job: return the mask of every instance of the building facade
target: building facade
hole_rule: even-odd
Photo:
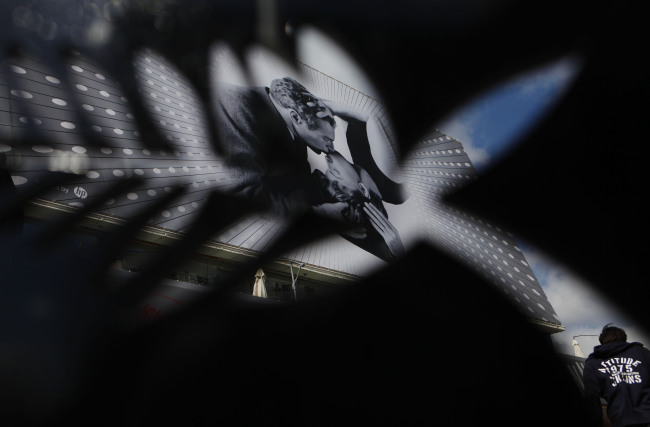
[[[53,213],[68,212],[98,203],[78,233],[92,239],[107,224],[120,224],[180,186],[186,191],[152,216],[127,252],[114,262],[118,269],[135,273],[161,248],[180,240],[201,212],[211,192],[230,193],[237,185],[236,174],[210,140],[210,124],[221,125],[206,104],[218,101],[220,93],[199,94],[171,62],[152,50],[142,49],[132,60],[140,99],[150,122],[169,148],[155,149],[146,144],[135,110],[119,84],[89,57],[75,51],[62,69],[53,69],[41,58],[26,51],[6,61],[0,84],[0,151],[6,155],[14,184],[20,192],[43,179],[47,172],[58,171],[77,175],[72,183],[57,186],[31,202],[27,211],[30,222],[46,221]],[[215,46],[212,57],[211,76],[217,89],[221,83],[268,88],[273,79],[289,76],[299,81],[307,90],[320,99],[340,103],[373,118],[374,127],[366,126],[375,173],[399,187],[403,198],[386,198],[381,202],[387,217],[406,251],[422,240],[443,250],[483,276],[509,298],[525,316],[551,333],[564,329],[513,235],[496,225],[446,204],[443,197],[479,177],[461,142],[434,129],[407,153],[402,153],[391,126],[388,111],[381,102],[306,65],[288,65],[265,49],[252,49],[245,64],[239,64],[226,46]],[[294,248],[263,266],[267,275],[267,289],[270,299],[289,301],[315,297],[342,286],[349,286],[386,266],[387,261],[356,242],[337,235]],[[206,288],[218,287],[220,279],[266,251],[285,231],[289,220],[270,211],[245,215],[219,232],[207,237],[203,246],[181,267],[167,273],[167,292],[177,292],[176,300]],[[335,147],[350,164],[356,163],[358,148],[345,138],[349,124],[337,117]],[[141,303],[142,314],[151,317],[173,298],[166,294]],[[139,179],[138,184],[108,199],[103,195],[114,184],[131,178]],[[307,149],[310,170],[327,170],[324,157]],[[251,294],[254,277],[238,287],[239,292]],[[245,67],[256,71],[251,79],[243,79]],[[447,283],[440,287],[459,286],[463,283]]]

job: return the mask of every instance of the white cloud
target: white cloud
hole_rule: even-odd
[[[466,112],[462,114],[453,114],[446,120],[438,124],[436,128],[442,132],[456,139],[462,143],[464,149],[474,166],[479,170],[488,164],[492,159],[488,151],[484,148],[477,147],[475,143],[475,127],[474,123],[478,120],[478,112],[475,111],[471,113]]]
[[[528,125],[521,127],[527,122],[532,123],[566,90],[579,71],[580,61],[574,57],[566,57],[533,70],[520,74],[482,94],[472,102],[448,117],[437,126],[439,130],[461,141],[474,165],[480,170],[486,166],[517,139],[518,134],[510,135],[510,131],[519,127],[526,129]],[[484,129],[486,120],[494,120],[494,113],[506,108],[516,108],[511,101],[515,99],[519,99],[516,104],[523,106],[522,102],[526,103],[525,111],[529,110],[531,106],[535,107],[534,111],[530,111],[523,117],[512,114],[512,120],[493,123],[488,128],[492,134],[488,135],[477,134],[477,129]],[[481,145],[489,143],[490,147],[479,147],[478,140],[482,140]],[[504,98],[510,98],[510,102],[504,102]],[[510,129],[509,133],[504,131]]]
[[[461,140],[457,138],[462,142],[463,148],[477,170],[481,169],[491,162],[491,157],[485,148],[477,148],[471,144],[465,143]]]
[[[560,264],[552,260],[539,251],[526,244],[521,246],[529,263],[566,330],[552,336],[553,344],[559,353],[573,354],[572,338],[577,335],[598,335],[606,323],[613,323],[626,331],[629,341],[638,341],[650,347],[650,341],[646,332],[632,321],[617,307],[582,278]],[[599,344],[597,337],[578,337],[578,341],[585,356],[591,352],[594,346]]]
[[[570,84],[577,75],[580,68],[580,62],[576,57],[570,56],[551,63],[536,70],[519,76],[513,80],[512,85],[517,88],[520,96],[529,97],[537,94],[541,90],[552,90],[557,93],[563,92]],[[545,101],[551,101],[556,99],[556,97],[552,97]]]

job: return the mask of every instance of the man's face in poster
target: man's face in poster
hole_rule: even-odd
[[[319,117],[315,119],[311,128],[308,125],[304,120],[294,120],[294,129],[297,135],[314,151],[319,154],[323,152],[328,153],[334,150],[335,129],[336,123],[329,109],[327,109],[327,114],[319,113]]]

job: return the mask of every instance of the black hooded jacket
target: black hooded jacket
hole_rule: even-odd
[[[607,403],[607,414],[614,427],[626,426],[646,423],[650,424],[650,351],[639,343],[615,342],[596,346],[586,361],[583,375],[586,395],[593,407],[595,419],[602,421],[600,398],[604,398]]]

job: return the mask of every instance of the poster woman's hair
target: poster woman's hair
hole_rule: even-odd
[[[376,185],[368,173],[358,165],[352,164],[359,178],[357,189],[339,185],[338,181],[327,180],[326,189],[327,194],[337,202],[345,202],[347,205],[342,212],[343,217],[348,221],[355,224],[364,225],[368,225],[366,215],[363,209],[366,202],[373,204],[376,207],[387,217],[387,213],[383,205],[382,197]]]

